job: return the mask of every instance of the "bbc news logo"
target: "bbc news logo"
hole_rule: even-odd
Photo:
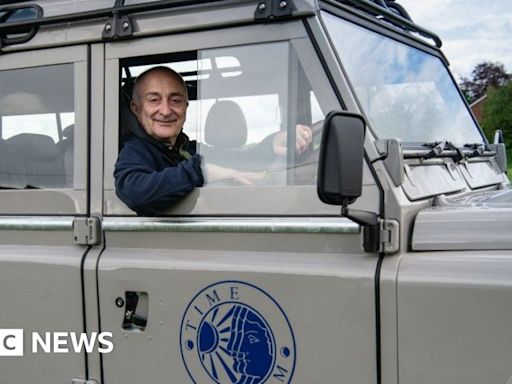
[[[33,354],[40,353],[80,353],[84,351],[90,353],[96,350],[100,353],[104,354],[112,352],[114,348],[112,340],[113,334],[110,332],[100,332],[102,333],[93,332],[89,334],[72,332],[46,332],[41,334],[37,332],[32,332],[31,337],[31,351]],[[0,329],[0,356],[24,356],[24,329]]]
[[[0,348],[0,356],[23,356],[23,348],[24,334],[23,329],[0,329],[0,341],[1,339]]]

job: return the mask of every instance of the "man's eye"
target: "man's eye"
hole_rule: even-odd
[[[177,105],[182,105],[184,103],[184,99],[182,98],[172,98],[171,101],[172,104]]]

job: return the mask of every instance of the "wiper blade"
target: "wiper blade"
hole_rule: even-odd
[[[441,141],[443,142],[438,142],[426,143],[422,145],[424,146],[432,148],[430,152],[421,157],[425,160],[430,159],[435,157],[444,156],[451,157],[455,162],[459,162],[465,158],[465,157],[461,149],[457,147],[450,142],[446,141]],[[444,150],[450,151],[450,153],[443,154]]]
[[[464,144],[464,148],[467,148],[472,151],[471,153],[467,154],[466,153],[466,158],[480,157],[481,156],[487,151],[491,151],[490,150],[487,145],[480,143],[466,143],[468,144]]]
[[[426,154],[426,155],[422,157],[425,159],[429,159],[441,155],[442,153],[445,149],[448,142],[445,141],[441,142],[435,142],[422,144],[425,146],[431,148],[431,151]]]
[[[422,160],[426,160],[438,157],[446,157],[451,158],[454,162],[458,163],[474,157],[492,157],[497,155],[496,151],[493,151],[488,145],[481,143],[471,143],[465,144],[461,147],[457,147],[452,143],[448,141],[437,141],[435,142],[429,142],[421,144],[422,149],[418,149],[418,147],[413,148],[406,148],[403,150],[404,158],[419,158]]]
[[[475,157],[491,157],[496,155],[496,153],[490,149],[488,145],[481,143],[471,143],[465,144],[461,147],[457,147],[452,143],[448,141],[440,141],[421,144],[424,147],[430,148],[430,151],[426,152],[425,150],[421,151],[414,151],[404,152],[407,156],[405,157],[418,157],[424,160],[431,159],[437,157],[451,157],[456,163]]]

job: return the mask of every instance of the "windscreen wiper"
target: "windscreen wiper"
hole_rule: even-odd
[[[491,157],[496,156],[496,151],[491,150],[488,145],[481,143],[472,143],[464,144],[461,148],[448,141],[437,141],[435,142],[429,142],[421,145],[422,149],[421,150],[415,149],[405,149],[403,152],[405,158],[419,158],[423,160],[426,160],[439,157],[448,157],[457,163],[462,162],[468,159],[478,157]],[[424,149],[426,146],[429,150]]]
[[[440,156],[445,149],[448,142],[446,141],[441,141],[443,142],[438,142],[424,143],[423,146],[431,148],[431,151],[426,154],[426,155],[422,157],[425,159],[429,159]]]
[[[468,144],[464,144],[464,148],[468,149],[473,152],[471,152],[466,154],[466,158],[480,157],[484,155],[488,151],[490,155],[494,155],[495,153],[491,151],[489,147],[487,145],[480,143],[466,143]]]
[[[437,157],[445,156],[451,158],[457,163],[465,159],[465,156],[462,150],[454,145],[448,141],[442,141],[440,142],[423,143],[423,146],[431,148],[431,150],[425,155],[420,157],[425,160]]]

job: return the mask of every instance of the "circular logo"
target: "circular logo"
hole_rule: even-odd
[[[207,286],[195,296],[189,304],[182,319],[180,335],[181,352],[186,369],[195,384],[257,384],[290,383],[292,378],[295,365],[295,342],[293,332],[286,315],[276,301],[263,290],[251,284],[238,281],[224,281]]]

